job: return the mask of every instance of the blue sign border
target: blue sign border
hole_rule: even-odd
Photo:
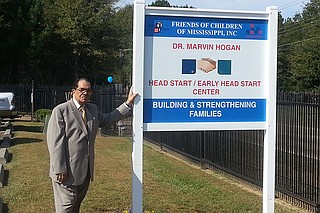
[[[168,16],[146,15],[145,18],[145,36],[158,37],[174,37],[197,38],[208,38],[235,39],[263,40],[267,40],[268,32],[268,20],[262,20],[241,19],[223,18],[192,17],[172,16]]]

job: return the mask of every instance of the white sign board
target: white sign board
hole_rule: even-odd
[[[145,7],[144,0],[136,0],[134,6],[133,63],[133,86],[140,95],[140,99],[135,101],[133,124],[133,213],[142,213],[142,163],[143,131],[172,131],[205,130],[242,130],[265,129],[264,157],[263,210],[269,213],[274,211],[275,119],[275,106],[277,47],[277,23],[278,11],[276,7],[270,7],[265,11],[233,11],[169,8]]]
[[[146,9],[145,18],[144,93],[144,131],[151,131],[241,129],[265,129],[268,82],[268,51],[270,44],[268,40],[268,13],[254,14],[241,14],[237,16],[235,14],[191,9],[181,11],[150,7]]]

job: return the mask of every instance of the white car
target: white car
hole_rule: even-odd
[[[17,116],[17,111],[13,110],[15,109],[15,98],[13,93],[11,92],[0,92],[0,118],[12,118]]]

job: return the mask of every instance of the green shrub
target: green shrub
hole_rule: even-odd
[[[51,115],[52,110],[50,109],[37,109],[35,113],[36,121],[39,121],[44,122],[46,115]]]

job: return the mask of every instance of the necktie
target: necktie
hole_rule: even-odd
[[[79,109],[81,113],[82,121],[83,119],[84,124],[86,124],[86,115],[85,108],[84,107],[80,107]]]

